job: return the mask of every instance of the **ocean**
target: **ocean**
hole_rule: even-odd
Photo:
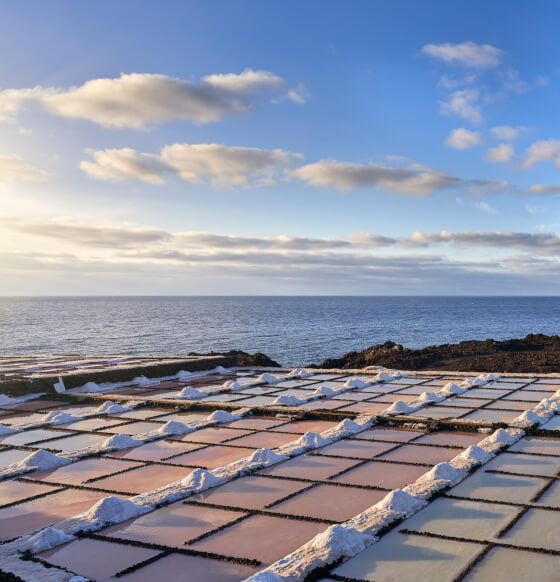
[[[203,352],[239,349],[252,353],[259,350],[284,365],[306,365],[390,340],[411,348],[472,339],[496,339],[519,338],[531,333],[558,334],[560,330],[560,297],[301,297],[86,297],[0,298],[0,354],[23,354],[79,353],[94,355],[125,354],[182,355],[192,351]]]

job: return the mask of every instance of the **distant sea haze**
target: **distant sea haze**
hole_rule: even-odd
[[[560,298],[556,297],[76,297],[44,298],[0,298],[0,353],[27,354],[45,354],[67,352],[96,355],[125,354],[183,355],[191,351],[204,352],[240,349],[252,353],[259,350],[284,365],[304,365],[391,340],[410,348],[475,339],[503,339],[523,337],[529,333],[559,334],[560,330]]]

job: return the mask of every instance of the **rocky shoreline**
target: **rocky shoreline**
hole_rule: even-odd
[[[349,352],[338,358],[330,358],[309,367],[324,368],[361,368],[369,366],[384,366],[390,368],[414,370],[436,370],[523,373],[551,373],[560,372],[560,337],[537,334],[529,334],[525,338],[496,341],[492,339],[466,341],[455,344],[446,344],[431,346],[421,349],[410,349],[390,341],[370,347],[359,352]]]

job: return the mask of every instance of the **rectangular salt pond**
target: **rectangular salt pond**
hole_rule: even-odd
[[[189,541],[232,522],[247,514],[241,512],[224,509],[199,506],[184,503],[180,501],[160,508],[141,516],[110,527],[101,531],[100,535],[126,540],[130,540],[181,548]]]
[[[403,523],[402,527],[414,531],[432,533],[449,537],[479,540],[485,540],[495,535],[519,513],[519,508],[512,506],[493,503],[487,503],[464,500],[458,500],[440,497],[434,500],[426,507]]]
[[[493,473],[488,473],[480,469],[462,482],[454,487],[449,491],[449,495],[494,501],[510,502],[515,503],[529,503],[532,499],[548,481],[539,477],[518,476]]]
[[[394,530],[353,558],[335,569],[334,573],[347,579],[366,580],[374,582],[452,582],[465,567],[483,550],[484,546],[479,544],[404,534]]]
[[[479,582],[498,581],[505,579],[509,582],[526,582],[530,580],[537,582],[558,582],[560,567],[560,556],[507,548],[496,547],[490,550],[482,560],[474,566],[464,579],[464,582]]]

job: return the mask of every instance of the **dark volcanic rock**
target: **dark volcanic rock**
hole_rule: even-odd
[[[313,367],[330,368],[360,368],[375,365],[401,369],[422,370],[479,371],[525,373],[545,373],[560,372],[560,337],[537,334],[531,334],[524,338],[496,341],[492,339],[467,341],[456,344],[446,344],[415,350],[409,349],[389,341],[383,344],[375,345],[360,352],[350,352],[339,358],[327,359]]]
[[[228,352],[212,352],[203,354],[192,352],[187,355],[192,356],[199,356],[222,355],[227,358],[233,359],[236,362],[231,364],[232,366],[249,367],[255,366],[264,367],[280,367],[280,364],[271,359],[265,354],[258,352],[252,355],[239,350],[232,350]]]

